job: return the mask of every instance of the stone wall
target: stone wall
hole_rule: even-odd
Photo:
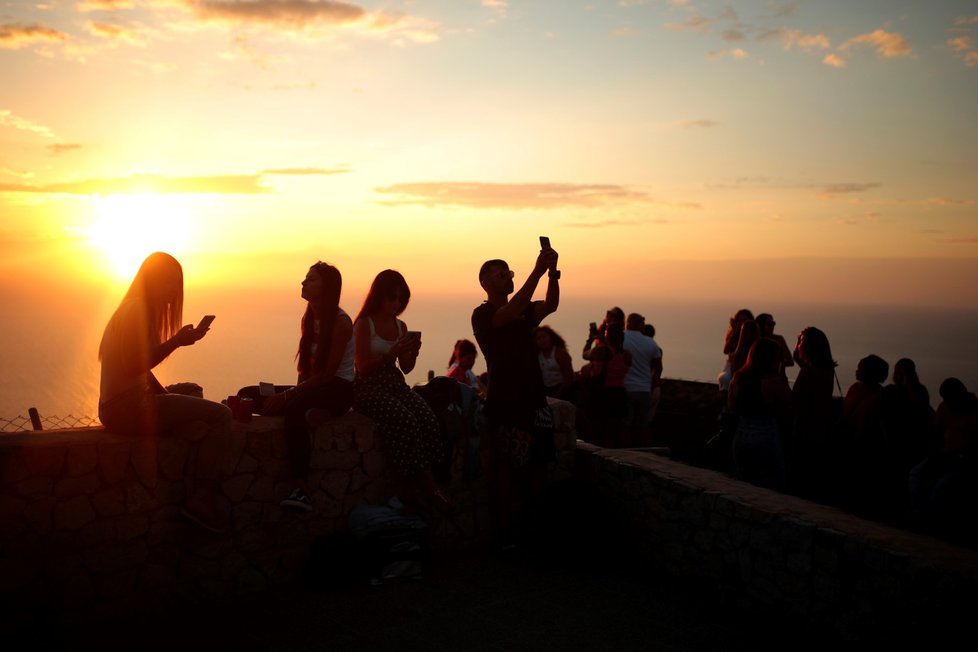
[[[826,626],[847,637],[883,634],[941,635],[968,627],[978,591],[978,554],[931,538],[869,522],[828,507],[746,484],[709,470],[692,467],[664,457],[636,451],[603,450],[580,441],[575,471],[579,479],[596,487],[617,533],[630,547],[634,559],[650,571],[708,580],[729,600],[748,609],[797,617],[812,626],[814,632]]]
[[[235,423],[221,494],[231,521],[226,534],[212,534],[179,515],[180,505],[187,491],[184,477],[194,458],[194,446],[178,433],[158,440],[139,439],[91,427],[0,436],[0,622],[39,609],[55,612],[91,608],[113,614],[153,602],[173,598],[254,591],[295,579],[317,538],[346,530],[348,513],[359,503],[384,504],[394,489],[383,449],[373,423],[354,412],[319,427],[314,436],[310,481],[314,511],[300,516],[282,510],[278,504],[294,488],[290,481],[281,418],[257,417],[250,423]],[[461,508],[455,519],[430,521],[433,545],[458,546],[478,543],[488,526],[485,480],[463,479],[464,446],[456,446],[449,492]],[[558,458],[553,478],[570,477],[574,458],[573,405],[555,400]]]

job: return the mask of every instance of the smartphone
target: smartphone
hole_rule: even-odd
[[[412,339],[420,339],[421,337],[421,331],[412,331],[408,330],[406,334]]]
[[[589,326],[589,330],[591,337],[595,336],[598,332],[597,326],[596,322],[590,322]]]
[[[259,384],[259,392],[260,396],[265,397],[270,396],[276,393],[274,384],[266,382],[260,381]]]
[[[215,318],[215,315],[205,315],[201,320],[199,324],[195,328],[195,330],[207,329],[211,324]]]
[[[547,249],[551,248],[550,240],[548,236],[540,236],[539,238],[540,244],[542,249]]]

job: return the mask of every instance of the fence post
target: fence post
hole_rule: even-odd
[[[40,417],[38,411],[35,407],[31,407],[28,411],[32,426],[34,431],[39,431],[43,430],[43,428]]]

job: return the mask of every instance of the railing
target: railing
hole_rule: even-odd
[[[46,429],[68,428],[98,426],[100,422],[96,417],[68,415],[64,416],[38,416],[34,410],[34,414],[26,416],[17,416],[12,418],[0,417],[0,433],[15,433]]]

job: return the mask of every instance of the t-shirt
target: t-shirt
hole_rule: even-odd
[[[624,341],[623,350],[631,353],[631,364],[625,376],[624,385],[627,392],[651,392],[652,373],[651,360],[662,358],[662,351],[653,339],[635,330],[626,330],[624,334]]]
[[[474,335],[487,362],[489,377],[487,396],[488,407],[499,416],[511,415],[547,405],[533,334],[537,323],[534,313],[535,302],[530,303],[520,317],[500,328],[494,328],[492,324],[493,316],[499,308],[486,302],[475,309],[472,315],[472,323]]]

